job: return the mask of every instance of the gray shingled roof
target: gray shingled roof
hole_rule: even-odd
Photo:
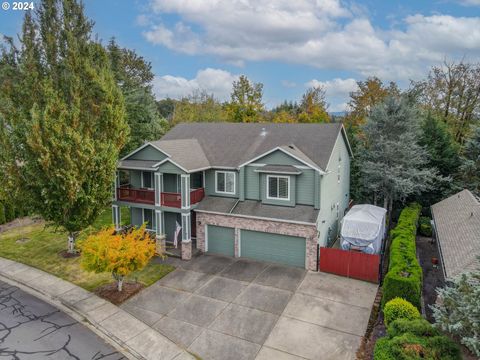
[[[155,169],[154,165],[158,163],[158,161],[146,160],[120,160],[118,164],[118,168],[123,169],[149,169],[151,168],[152,170]]]
[[[238,203],[236,199],[217,197],[206,197],[198,206],[195,210],[228,214],[269,219],[277,219],[285,221],[299,222],[315,224],[319,210],[314,209],[312,206],[299,205],[292,207],[279,206],[263,204],[261,202],[252,200],[239,201]]]
[[[480,203],[469,190],[464,190],[440,202],[435,204],[431,207],[444,267],[445,275],[449,279],[465,271],[472,270],[480,265],[476,258],[480,253]]]
[[[279,147],[307,163],[324,170],[326,167],[341,128],[340,123],[326,124],[246,124],[224,123],[190,123],[177,125],[160,140],[153,143],[163,150],[166,140],[179,140],[196,139],[204,154],[199,155],[199,151],[188,147],[181,149],[183,162],[190,157],[198,161],[197,156],[201,156],[202,163],[204,155],[211,167],[238,167],[246,162],[275,148]],[[168,151],[165,147],[165,151],[174,157],[172,149]]]
[[[204,153],[202,148],[196,139],[189,139],[167,140],[161,140],[150,142],[167,153],[171,156],[170,159],[188,170],[192,170],[209,167],[210,163]]]
[[[264,172],[282,174],[300,174],[303,172],[302,171],[295,167],[290,165],[267,165],[259,167],[254,171],[258,172]]]

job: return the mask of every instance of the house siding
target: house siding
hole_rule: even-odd
[[[158,160],[159,162],[165,159],[166,155],[153,147],[149,145],[132,155],[127,158],[130,160]]]
[[[260,177],[258,173],[254,171],[259,167],[253,166],[245,166],[245,198],[251,200],[261,200],[260,193]]]
[[[320,194],[321,203],[319,217],[317,223],[320,234],[319,243],[322,246],[326,246],[330,236],[335,238],[339,232],[339,226],[341,221],[348,206],[350,198],[350,159],[346,143],[341,133],[340,133],[335,144],[326,173],[321,177]],[[340,164],[340,183],[338,183],[338,167]],[[339,203],[339,214],[337,219],[336,203]]]
[[[256,160],[255,163],[263,164],[286,165],[306,165],[301,162],[293,158],[282,151],[278,150],[275,151],[263,157]]]
[[[176,166],[172,163],[168,161],[159,166],[158,171],[158,172],[162,173],[181,174],[185,174],[185,171],[184,171]]]
[[[315,203],[314,199],[315,187],[315,170],[311,169],[302,169],[302,174],[296,176],[296,188],[295,186],[296,194],[296,203],[304,205],[314,205]]]

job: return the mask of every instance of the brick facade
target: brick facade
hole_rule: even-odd
[[[241,229],[265,232],[306,238],[306,260],[305,258],[306,269],[316,271],[317,267],[316,263],[317,257],[317,232],[315,224],[309,225],[297,224],[274,221],[240,217],[197,212],[196,223],[197,247],[200,251],[205,252],[205,225],[214,225],[235,228],[235,255],[237,258],[239,253],[238,244],[239,235]]]
[[[191,260],[192,254],[192,242],[191,240],[189,241],[182,241],[181,246],[181,259],[184,260]]]

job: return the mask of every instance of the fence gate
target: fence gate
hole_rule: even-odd
[[[350,251],[334,248],[321,247],[320,252],[319,267],[320,271],[372,282],[379,283],[380,259],[380,255],[376,254],[368,254],[360,252]]]

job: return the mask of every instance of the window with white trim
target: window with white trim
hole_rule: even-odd
[[[216,192],[219,193],[231,194],[235,194],[235,174],[234,172],[224,171],[216,171],[215,176],[216,176],[215,180],[216,186]]]
[[[143,223],[146,223],[146,229],[153,230],[153,210],[149,209],[142,209],[143,211]]]
[[[266,195],[267,199],[284,200],[290,200],[290,178],[287,176],[279,176],[267,175],[267,190]]]

